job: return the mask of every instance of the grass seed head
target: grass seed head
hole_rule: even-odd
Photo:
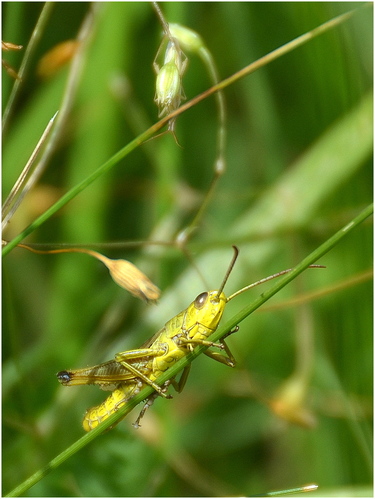
[[[160,290],[150,281],[148,277],[144,274],[132,263],[126,260],[120,259],[116,260],[106,259],[105,264],[109,270],[111,276],[118,285],[126,289],[135,296],[147,302],[156,302],[160,296]]]
[[[76,40],[67,40],[56,45],[45,54],[40,60],[37,67],[37,73],[39,77],[44,78],[49,78],[53,76],[71,60],[75,54],[79,46],[79,42]]]
[[[155,100],[159,108],[159,116],[167,115],[168,114],[179,107],[182,96],[182,87],[180,75],[177,67],[173,62],[169,62],[162,67],[157,75],[156,84],[156,91]]]

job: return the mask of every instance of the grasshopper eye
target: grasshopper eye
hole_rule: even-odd
[[[194,302],[194,304],[197,309],[201,309],[205,304],[207,300],[208,296],[208,292],[204,292],[197,296]]]

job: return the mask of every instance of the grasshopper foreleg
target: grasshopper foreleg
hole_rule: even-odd
[[[227,355],[224,355],[220,353],[209,350],[209,349],[204,352],[207,356],[213,359],[230,367],[235,367],[236,363],[236,361],[233,355],[228,346],[225,342],[226,341],[222,340],[222,347],[225,351]]]
[[[207,349],[204,353],[209,357],[230,367],[234,367],[236,363],[235,359],[233,355],[225,341],[225,337],[226,338],[240,329],[237,325],[234,329],[225,334],[222,338],[220,343],[214,343],[207,340],[199,339],[179,338],[179,342],[186,345],[193,345],[191,346],[203,345],[211,347],[215,347],[225,351],[226,355]]]
[[[205,351],[204,353],[211,358],[226,365],[230,367],[235,367],[236,361],[231,351],[225,341],[226,338],[232,334],[233,334],[239,330],[239,326],[236,327],[224,335],[221,339],[221,344],[227,355],[223,355],[217,352],[214,352],[210,350]]]
[[[220,349],[224,349],[224,347],[222,343],[215,343],[207,340],[199,339],[192,339],[183,337],[179,337],[181,338],[178,338],[178,344],[181,346],[190,345],[195,346],[202,345],[211,347],[215,347]]]

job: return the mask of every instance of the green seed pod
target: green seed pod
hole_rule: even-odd
[[[156,91],[155,100],[159,108],[159,117],[168,114],[174,110],[177,109],[180,104],[183,93],[180,75],[178,68],[174,62],[167,62],[160,70],[157,76],[156,83]]]

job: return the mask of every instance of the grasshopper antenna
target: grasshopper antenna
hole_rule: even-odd
[[[221,285],[218,291],[218,295],[219,297],[222,292],[226,283],[231,272],[237,259],[239,252],[239,250],[237,246],[233,245],[234,253],[234,255],[226,273],[223,280]]]
[[[293,269],[294,268],[290,268],[279,272],[277,273],[262,279],[241,289],[233,294],[227,298],[227,302],[228,302],[236,296],[258,285],[271,280],[275,278],[288,273],[292,271]],[[323,265],[311,265],[306,268],[327,268]],[[234,262],[233,262],[229,271],[230,273],[230,271],[233,266]],[[227,279],[229,273],[227,271],[227,274],[225,280]],[[238,253],[238,249],[236,247],[237,251]]]

